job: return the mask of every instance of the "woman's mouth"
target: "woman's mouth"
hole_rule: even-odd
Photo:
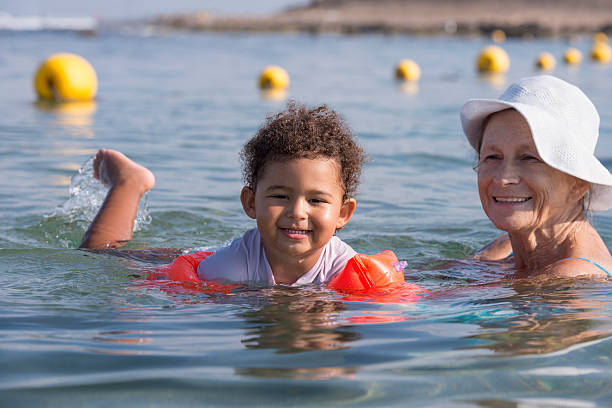
[[[494,196],[493,198],[495,202],[500,203],[523,203],[531,199],[531,197],[496,197]]]

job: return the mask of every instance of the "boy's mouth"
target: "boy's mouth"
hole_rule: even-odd
[[[288,228],[280,228],[283,233],[288,237],[292,239],[303,239],[307,237],[311,232],[310,230],[292,229]]]

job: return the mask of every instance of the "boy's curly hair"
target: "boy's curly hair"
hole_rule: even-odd
[[[275,115],[268,116],[265,123],[258,131],[244,146],[240,154],[243,176],[245,185],[254,190],[260,177],[263,173],[266,163],[273,160],[286,160],[302,158],[308,158],[312,159],[322,157],[336,160],[340,166],[341,172],[341,180],[344,193],[343,200],[355,195],[361,173],[362,166],[366,159],[364,151],[355,141],[351,131],[337,112],[324,105],[311,109],[292,101],[288,103],[286,110]]]

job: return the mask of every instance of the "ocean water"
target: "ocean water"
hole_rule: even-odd
[[[461,133],[458,110],[468,97],[497,97],[510,81],[537,73],[533,64],[538,53],[547,50],[559,57],[570,44],[588,54],[590,38],[510,40],[503,45],[511,57],[511,71],[503,78],[481,78],[475,73],[474,60],[487,39],[438,37],[157,32],[147,29],[106,29],[95,35],[50,31],[0,31],[0,176],[0,396],[3,406],[245,406],[588,407],[612,405],[612,296],[607,281],[586,279],[539,282],[505,280],[499,267],[471,262],[468,255],[500,234],[488,221],[480,207],[472,168],[475,157]],[[237,152],[268,115],[282,110],[289,98],[309,105],[328,104],[343,115],[368,153],[355,216],[339,236],[362,254],[391,249],[409,264],[405,277],[432,292],[427,298],[384,304],[373,299],[351,299],[325,288],[243,288],[219,293],[143,281],[148,264],[138,259],[75,250],[106,191],[90,177],[90,158],[99,147],[118,149],[155,172],[157,183],[142,206],[131,249],[154,247],[186,248],[219,246],[255,225],[243,214],[238,197],[242,185]],[[76,52],[90,61],[98,73],[100,88],[96,102],[55,106],[37,103],[31,83],[38,64],[51,53]],[[592,99],[601,113],[601,139],[596,153],[612,169],[612,68],[585,61],[577,70],[559,64],[553,73],[580,86]],[[283,66],[291,74],[291,88],[280,100],[261,93],[255,85],[259,72],[270,63]],[[423,74],[418,86],[402,86],[392,79],[393,66],[403,57],[418,61]],[[612,217],[605,213],[594,215],[593,222],[609,246],[612,241]]]

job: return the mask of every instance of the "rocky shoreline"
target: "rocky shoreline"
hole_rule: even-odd
[[[427,35],[487,35],[499,28],[510,37],[568,36],[601,32],[612,33],[612,0],[457,0],[315,0],[306,6],[293,8],[273,15],[260,17],[236,16],[214,16],[204,11],[197,13],[163,16],[154,19],[151,24],[164,28],[224,32],[290,32],[360,34],[371,33]]]

